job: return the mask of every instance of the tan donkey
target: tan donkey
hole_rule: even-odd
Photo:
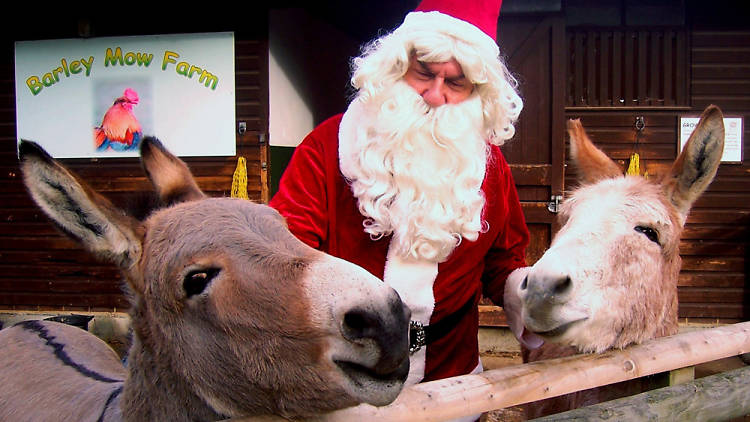
[[[158,194],[169,206],[154,212],[142,222],[130,218],[93,191],[33,143],[21,142],[19,149],[24,180],[33,198],[64,232],[101,258],[114,262],[122,269],[131,301],[133,340],[126,369],[107,344],[81,329],[53,322],[31,321],[0,330],[0,421],[208,421],[243,415],[277,414],[289,417],[311,415],[365,402],[376,405],[388,404],[399,394],[408,372],[408,324],[410,313],[393,290],[361,268],[307,247],[288,232],[281,216],[269,207],[239,199],[206,197],[198,188],[186,165],[164,149],[157,139],[146,138],[141,149],[143,165]]]
[[[508,289],[515,289],[520,298],[523,327],[547,341],[542,347],[527,352],[525,358],[533,361],[570,355],[581,352],[600,352],[642,342],[649,339],[676,334],[678,329],[678,307],[677,284],[681,263],[678,247],[681,233],[692,204],[705,190],[716,174],[723,151],[724,139],[723,115],[718,107],[709,106],[703,113],[699,123],[685,147],[668,172],[657,182],[637,176],[624,176],[620,167],[593,145],[578,120],[568,121],[571,161],[575,164],[581,184],[564,202],[559,216],[562,227],[543,256],[527,273],[508,285]],[[631,382],[586,391],[530,405],[530,416],[534,417],[608,400],[640,389],[638,383]],[[520,320],[514,329],[521,329]]]

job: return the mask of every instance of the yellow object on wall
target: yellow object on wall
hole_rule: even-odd
[[[233,174],[233,177],[231,191],[231,197],[234,198],[249,199],[248,195],[247,186],[247,174],[246,159],[243,157],[239,157],[238,160],[237,166]]]
[[[626,172],[626,175],[640,175],[640,158],[638,153],[633,153],[630,157],[629,164],[628,168]]]

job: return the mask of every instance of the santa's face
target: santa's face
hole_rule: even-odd
[[[412,55],[408,69],[403,80],[414,89],[425,101],[430,107],[436,107],[446,104],[456,104],[468,99],[473,91],[473,83],[465,76],[461,67],[455,58],[447,62],[427,62],[419,61],[416,56]]]

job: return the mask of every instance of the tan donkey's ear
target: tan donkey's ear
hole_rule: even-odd
[[[138,261],[141,253],[141,241],[138,231],[139,223],[121,211],[108,200],[94,191],[50,156],[36,143],[22,140],[19,146],[19,156],[24,182],[33,199],[40,207],[57,225],[60,230],[98,256],[126,269]]]
[[[144,169],[162,201],[166,204],[171,204],[201,199],[207,196],[201,191],[187,165],[177,157],[165,149],[163,145],[156,137],[145,137],[141,144],[141,161]]]
[[[680,213],[683,224],[694,201],[704,192],[715,176],[719,166],[723,152],[725,134],[724,130],[723,115],[720,109],[714,105],[710,105],[703,112],[699,122],[682,151],[662,181],[663,188],[667,196]]]
[[[567,121],[567,128],[570,139],[570,157],[572,162],[576,167],[578,180],[585,184],[593,183],[602,179],[613,178],[623,176],[623,173],[619,166],[613,161],[602,151],[595,146],[586,133],[579,119],[571,120]]]

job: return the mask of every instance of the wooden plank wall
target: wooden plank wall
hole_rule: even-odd
[[[33,203],[23,187],[18,167],[16,148],[13,43],[5,41],[0,47],[0,309],[105,311],[118,310],[128,305],[121,292],[119,272],[111,265],[98,262],[59,233]],[[267,147],[260,142],[262,134],[267,132],[268,112],[267,42],[235,35],[236,95],[236,119],[247,123],[247,134],[237,137],[237,155],[246,157],[248,174],[248,193],[252,200],[267,200],[267,192],[261,191],[261,179],[267,159]],[[77,172],[95,188],[120,206],[128,206],[131,198],[145,195],[152,190],[136,159],[68,159],[63,162]],[[197,178],[199,186],[212,196],[229,196],[238,156],[185,159]]]
[[[629,157],[633,151],[636,132],[634,124],[637,116],[644,116],[645,128],[638,149],[641,159],[641,166],[652,178],[662,175],[677,153],[678,117],[692,113],[697,116],[706,105],[715,104],[721,107],[726,115],[744,118],[744,157],[748,157],[750,100],[750,30],[708,30],[694,29],[689,34],[690,55],[689,98],[685,107],[662,108],[614,109],[577,107],[569,101],[565,112],[568,118],[580,118],[594,141],[625,168]],[[750,165],[745,161],[740,164],[722,164],[717,177],[708,190],[696,203],[688,219],[681,243],[683,267],[679,280],[680,317],[699,322],[734,322],[750,319],[750,289],[747,276],[748,241],[750,234]],[[566,171],[566,190],[574,185],[574,172]]]

